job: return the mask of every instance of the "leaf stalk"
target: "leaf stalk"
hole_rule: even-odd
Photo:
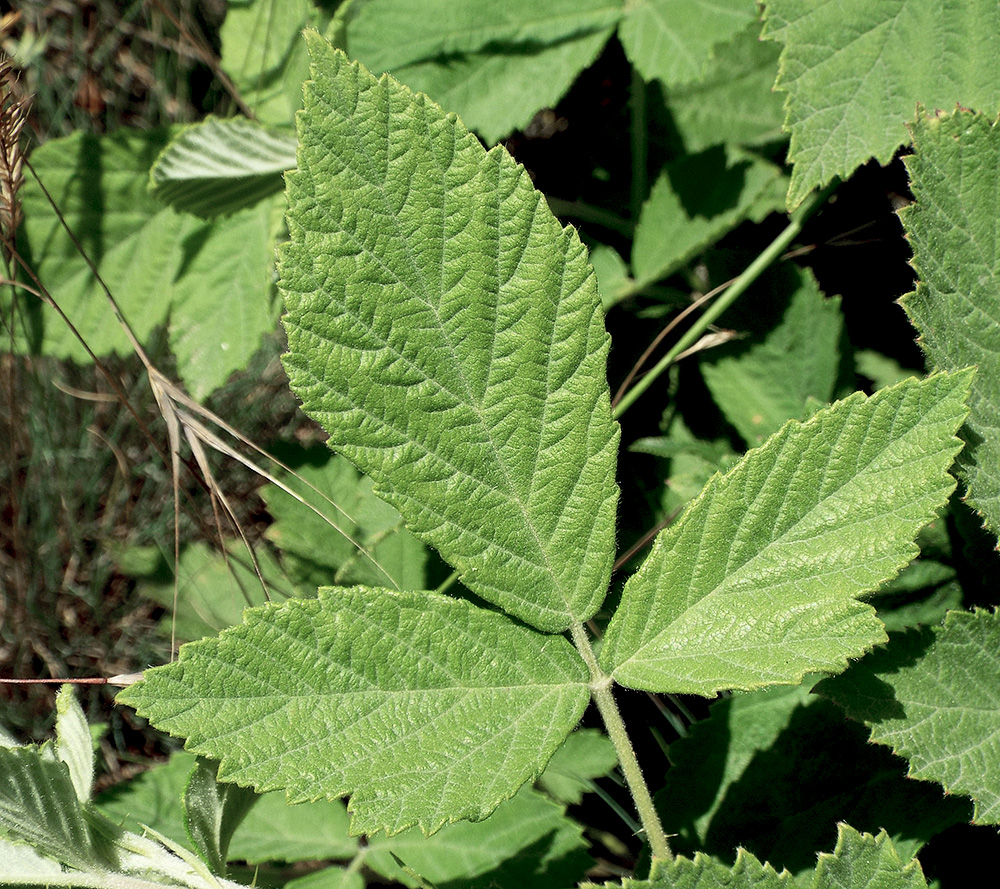
[[[620,767],[634,802],[654,859],[671,860],[673,856],[665,833],[637,759],[630,739],[613,695],[613,679],[602,671],[596,659],[588,636],[582,624],[577,624],[570,628],[573,642],[589,668],[592,679],[590,685],[592,697],[598,709],[617,754]]]

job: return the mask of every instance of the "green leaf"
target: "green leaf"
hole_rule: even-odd
[[[342,512],[288,475],[282,475],[280,479],[336,524],[340,531],[276,485],[266,485],[260,492],[274,521],[265,533],[281,549],[283,566],[301,583],[312,586],[361,584],[387,586],[399,589],[423,589],[429,587],[427,572],[429,554],[426,547],[404,528],[399,513],[372,493],[370,480],[360,474],[346,459],[334,455],[325,447],[309,455],[310,462],[295,469],[298,477],[338,506]]]
[[[1000,613],[974,612],[949,612],[943,626],[912,631],[893,637],[886,648],[874,653],[837,679],[824,681],[816,688],[845,708],[849,715],[868,724],[873,742],[887,745],[909,760],[909,777],[941,783],[949,792],[970,795],[975,803],[974,822],[985,824],[1000,824],[1000,759],[994,741],[1000,731],[1000,695],[996,679],[1000,646]]]
[[[343,803],[326,801],[289,806],[281,792],[262,795],[236,829],[229,846],[229,861],[245,861],[253,865],[273,861],[290,861],[350,858],[357,852],[357,841],[348,837],[349,817]],[[136,831],[146,825],[177,843],[189,843],[179,803],[197,762],[196,756],[178,751],[167,762],[105,792],[96,801],[99,809],[114,821]]]
[[[163,605],[168,611],[160,622],[160,631],[184,641],[193,641],[239,623],[245,608],[264,604],[268,599],[246,551],[240,544],[232,544],[228,555],[217,552],[204,543],[196,543],[184,548],[176,568],[178,576],[176,604],[174,578],[170,576],[139,581],[138,589],[141,594]],[[293,595],[314,595],[314,587],[294,588],[286,582],[276,561],[265,549],[256,553],[257,561],[272,596],[283,598]]]
[[[837,846],[832,854],[822,853],[819,857],[812,889],[898,889],[926,889],[927,885],[918,861],[913,859],[904,864],[893,844],[883,830],[876,836],[858,832],[846,824],[839,824]]]
[[[624,879],[620,885],[624,889],[796,889],[796,885],[788,872],[779,874],[768,864],[761,864],[751,853],[739,848],[735,864],[731,866],[702,853],[697,853],[692,860],[679,855],[669,861],[659,860],[655,862],[648,880]],[[617,884],[605,883],[603,889],[617,889]],[[595,889],[594,884],[583,884],[583,889]]]
[[[619,37],[630,60],[647,81],[657,78],[671,86],[700,78],[708,67],[714,45],[728,41],[758,17],[755,4],[746,0],[637,0],[627,4],[627,14],[619,29]]]
[[[65,873],[58,862],[41,856],[27,845],[11,843],[0,838],[0,862],[3,862],[6,873],[0,875],[0,886],[8,885],[27,886],[31,889],[45,889],[52,884],[49,878],[57,878]],[[29,881],[38,880],[34,884]]]
[[[721,700],[713,705],[709,719],[695,725],[689,736],[670,744],[671,768],[656,799],[668,834],[678,833],[671,845],[676,852],[704,851],[727,861],[739,844],[761,859],[800,875],[815,868],[816,852],[834,842],[837,822],[845,821],[867,830],[887,830],[899,854],[911,858],[930,838],[951,825],[968,821],[971,806],[955,797],[946,799],[933,787],[906,779],[904,764],[886,750],[868,744],[864,728],[845,720],[839,708],[810,694],[807,687],[774,688]]]
[[[290,881],[285,885],[285,889],[364,889],[365,885],[364,876],[356,870],[339,867],[330,867],[301,878]]]
[[[392,834],[417,823],[429,833],[450,820],[483,818],[522,784],[535,776],[582,715],[590,696],[585,666],[565,639],[543,635],[463,601],[427,593],[402,593],[358,587],[347,590],[321,590],[319,598],[248,610],[240,627],[183,647],[177,663],[146,672],[145,680],[119,693],[118,701],[135,707],[161,729],[187,738],[188,750],[220,760],[220,779],[253,786],[259,791],[286,788],[291,802],[351,794],[352,832],[369,833],[384,828]]]
[[[490,145],[517,129],[526,129],[539,110],[556,106],[580,73],[594,62],[613,32],[612,27],[549,45],[513,45],[506,50],[498,47],[454,58],[417,62],[391,69],[392,75],[416,91],[425,92],[437,103],[456,112],[467,127],[476,131]]]
[[[918,552],[912,541],[955,487],[947,471],[960,445],[954,434],[963,419],[971,371],[905,382],[867,398],[860,392],[818,413],[805,423],[789,422],[763,446],[751,452],[728,474],[715,477],[679,520],[660,534],[648,558],[626,585],[602,647],[601,663],[621,684],[642,689],[707,694],[730,688],[753,689],[772,684],[796,684],[806,672],[841,672],[850,659],[886,639],[872,608],[855,598],[893,576]]]
[[[348,26],[349,52],[374,72],[381,73],[441,56],[450,57],[475,53],[491,46],[511,45],[523,49],[559,43],[614,27],[621,15],[621,3],[614,0],[548,0],[543,4],[505,0],[456,0],[447,4],[429,3],[424,0],[380,0],[363,5]]]
[[[182,799],[184,790],[197,764],[197,758],[190,754],[179,752],[172,755],[169,760],[103,792],[95,798],[96,807],[111,820],[134,832],[141,832],[144,825],[173,841],[182,845],[190,842],[183,820]]]
[[[397,859],[432,885],[444,885],[459,881],[471,881],[473,885],[567,885],[576,881],[592,862],[584,853],[586,846],[581,827],[566,817],[564,807],[529,788],[522,788],[517,795],[502,804],[485,822],[450,824],[429,838],[413,828],[389,839],[381,835],[372,838],[364,862],[377,873],[412,888],[419,884],[399,867]],[[579,867],[564,883],[559,882],[555,866],[567,856]],[[524,872],[514,881],[509,869],[515,867],[519,858]]]
[[[786,128],[792,132],[788,159],[794,163],[788,198],[789,209],[796,207],[812,190],[839,176],[845,178],[871,157],[885,164],[909,138],[904,123],[913,119],[917,105],[951,109],[957,104],[993,113],[1000,109],[1000,55],[996,54],[995,39],[1000,30],[1000,7],[992,0],[900,0],[888,3],[873,3],[862,0],[818,5],[810,0],[766,0],[764,36],[784,43],[777,88],[788,91]]]
[[[103,279],[107,282],[140,342],[147,342],[154,327],[170,322],[169,341],[178,360],[178,370],[193,396],[201,398],[245,364],[264,332],[272,330],[277,311],[271,306],[274,238],[272,200],[215,225],[164,208],[145,188],[149,168],[169,137],[166,131],[137,132],[123,129],[102,138],[80,134],[48,142],[32,154],[32,163]],[[25,229],[35,270],[93,351],[98,355],[130,353],[132,349],[91,269],[80,256],[33,178],[23,187]],[[89,362],[89,356],[62,320],[46,309],[38,328],[25,337],[18,333],[15,349],[37,349],[52,356]]]
[[[233,833],[259,798],[253,791],[231,784],[221,785],[217,780],[217,763],[199,759],[188,781],[183,797],[184,819],[187,831],[200,855],[214,874],[226,875],[227,853]]]
[[[632,262],[636,290],[665,277],[748,218],[758,221],[781,205],[785,191],[780,169],[772,164],[732,148],[717,146],[696,155],[688,155],[666,166],[642,208],[633,243]]]
[[[68,766],[55,758],[50,744],[40,747],[0,748],[0,834],[15,842],[28,844],[41,855],[83,870],[95,868],[103,871],[115,865],[117,859],[103,836],[94,829],[95,819],[89,817],[78,797]]]
[[[221,66],[230,76],[256,120],[266,125],[292,127],[295,112],[301,106],[301,84],[308,76],[308,58],[301,37],[302,28],[319,24],[318,12],[311,0],[229,0],[225,19],[220,32],[222,45]]]
[[[899,213],[914,251],[913,264],[920,278],[916,291],[903,298],[902,304],[921,335],[920,343],[936,369],[952,369],[973,364],[979,367],[970,398],[970,415],[962,434],[967,444],[958,461],[958,469],[968,489],[967,501],[979,512],[994,535],[1000,534],[1000,333],[1000,255],[996,242],[997,191],[1000,186],[1000,128],[985,116],[962,112],[944,116],[920,116],[914,128],[914,154],[906,159],[916,203]]]
[[[507,0],[462,0],[445,4],[429,4],[422,0],[384,0],[363,5],[347,26],[349,53],[375,73],[390,72],[395,78],[459,114],[466,125],[492,144],[513,130],[526,127],[538,109],[555,106],[581,71],[593,62],[612,33],[621,13],[621,4],[607,0],[549,0],[544,4],[512,3]]]
[[[597,276],[603,306],[606,311],[629,295],[631,282],[629,278],[627,265],[618,252],[612,247],[602,244],[598,244],[590,249],[590,260]]]
[[[207,218],[227,215],[255,204],[262,199],[283,189],[283,172],[294,167],[296,142],[291,136],[274,132],[246,118],[218,119],[210,118],[202,122],[186,127],[173,137],[157,158],[150,172],[151,191],[155,197],[177,210]]]
[[[263,795],[235,832],[229,850],[229,858],[255,864],[271,861],[293,861],[352,858],[358,852],[358,841],[348,836],[350,818],[342,801],[321,801],[290,806],[282,793],[268,793]]]
[[[782,97],[772,90],[778,69],[779,46],[759,40],[760,26],[755,22],[738,34],[727,44],[716,49],[715,56],[702,78],[694,82],[670,88],[664,96],[687,152],[697,152],[722,142],[747,146],[759,145],[781,139],[784,114]]]
[[[67,766],[78,800],[82,803],[89,802],[94,776],[94,753],[92,737],[85,715],[70,685],[62,685],[56,697],[56,742],[55,747],[58,759]]]
[[[225,383],[233,372],[244,369],[264,336],[274,330],[277,312],[273,297],[273,262],[276,233],[274,222],[276,209],[281,206],[281,197],[274,197],[213,224],[205,225],[180,241],[181,253],[170,314],[169,339],[180,373],[190,395],[200,400]]]
[[[704,353],[699,366],[713,398],[730,423],[751,447],[760,444],[790,419],[803,419],[808,413],[811,399],[825,404],[833,398],[840,370],[843,323],[839,298],[825,299],[810,273],[790,269],[767,276],[766,284],[720,318],[720,325],[736,329],[743,337]]]
[[[786,872],[778,874],[770,864],[761,864],[755,856],[743,849],[738,850],[735,864],[731,867],[703,853],[697,853],[693,860],[678,856],[672,860],[655,862],[649,880],[624,879],[621,884],[622,889],[793,889],[797,887],[812,889],[926,889],[927,885],[918,862],[914,859],[904,864],[889,838],[883,831],[876,836],[860,833],[846,824],[839,824],[835,852],[821,854],[814,873],[795,880]],[[607,883],[604,889],[615,889],[615,884]],[[593,884],[584,884],[584,889],[594,889]]]
[[[584,794],[591,791],[593,780],[607,775],[617,764],[617,755],[609,738],[602,732],[592,729],[579,729],[571,734],[553,756],[537,783],[540,788],[557,801],[569,805],[579,804]]]
[[[330,444],[374,480],[373,490],[399,510],[412,531],[438,549],[472,591],[540,629],[556,632],[593,615],[605,595],[612,559],[617,488],[613,479],[619,428],[612,420],[604,371],[608,344],[594,275],[578,237],[556,221],[526,174],[500,147],[487,154],[456,118],[386,77],[378,81],[314,34],[307,36],[315,62],[300,126],[299,169],[288,176],[290,242],[282,252],[281,271],[289,346],[285,367],[305,409],[331,433]]]

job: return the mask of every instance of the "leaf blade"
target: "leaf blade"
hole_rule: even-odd
[[[784,43],[776,89],[787,91],[785,128],[792,133],[788,159],[794,163],[787,204],[792,210],[814,189],[838,176],[845,177],[871,157],[884,164],[909,139],[904,124],[912,118],[917,104],[948,109],[958,104],[994,112],[1000,109],[1000,74],[993,42],[1000,28],[1000,9],[990,0],[905,0],[888,4],[853,0],[848,4],[817,4],[803,0],[766,0],[764,36]]]
[[[995,612],[950,612],[942,626],[912,631],[893,637],[889,645],[853,667],[841,677],[822,682],[816,691],[832,698],[852,716],[865,722],[871,730],[871,741],[887,745],[910,761],[909,777],[941,783],[948,791],[971,796],[974,802],[974,823],[1000,824],[1000,795],[997,791],[1000,762],[994,743],[1000,729],[1000,704],[996,682],[996,653],[1000,644],[1000,616]]]
[[[900,570],[916,553],[913,538],[955,487],[947,469],[960,445],[954,434],[963,419],[971,370],[951,376],[937,374],[924,381],[909,380],[866,399],[859,393],[813,416],[806,424],[791,422],[724,476],[716,476],[678,522],[660,534],[648,559],[625,586],[621,607],[612,620],[601,654],[601,663],[622,684],[650,690],[712,694],[721,689],[797,683],[807,671],[834,672],[886,637],[871,607],[854,599]]]
[[[146,673],[146,679],[119,694],[118,701],[137,707],[160,728],[187,738],[187,749],[221,760],[219,779],[253,785],[257,790],[286,789],[292,801],[352,795],[352,831],[370,833],[383,828],[392,834],[417,823],[430,833],[450,820],[483,818],[541,768],[581,715],[590,697],[585,666],[565,639],[543,635],[463,601],[427,593],[401,593],[357,587],[346,590],[322,590],[318,598],[247,610],[244,625],[182,648],[178,662]]]
[[[997,419],[1000,414],[1000,300],[996,299],[1000,278],[1000,260],[995,247],[997,164],[1000,153],[1000,129],[987,117],[960,111],[950,116],[920,116],[913,130],[916,151],[906,161],[916,202],[899,214],[914,250],[913,265],[920,279],[916,290],[900,301],[920,335],[920,345],[938,370],[976,364],[980,369],[973,384],[968,423],[961,433],[968,445],[959,458],[958,469],[968,488],[968,502],[981,514],[994,535],[1000,534],[1000,436]]]
[[[557,632],[593,615],[605,595],[612,559],[617,488],[613,477],[618,438],[604,378],[608,344],[593,272],[575,232],[561,228],[524,172],[501,148],[487,154],[455,118],[386,77],[378,81],[315,35],[309,36],[315,79],[307,88],[307,110],[300,118],[299,170],[289,176],[291,242],[282,253],[281,270],[289,345],[286,367],[305,408],[332,434],[331,445],[375,481],[374,490],[400,512],[413,532],[440,550],[472,591],[540,629]]]

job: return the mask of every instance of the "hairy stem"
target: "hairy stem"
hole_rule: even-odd
[[[620,713],[613,695],[611,677],[603,672],[598,664],[583,624],[576,624],[571,629],[571,635],[575,646],[587,664],[592,678],[590,685],[592,696],[615,748],[623,775],[629,788],[654,859],[670,860],[672,856],[667,839]]]
[[[645,377],[621,398],[613,412],[615,419],[619,418],[679,356],[698,340],[708,328],[738,297],[742,295],[767,267],[779,258],[802,229],[805,222],[824,204],[838,182],[814,194],[793,213],[786,228],[778,236],[716,300]]]

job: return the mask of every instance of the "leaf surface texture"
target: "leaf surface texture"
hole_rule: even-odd
[[[726,688],[754,689],[770,684],[796,684],[807,671],[840,672],[847,662],[886,638],[873,609],[855,598],[896,574],[917,552],[913,539],[955,487],[947,471],[960,445],[954,434],[967,413],[964,404],[971,373],[966,372],[907,381],[868,398],[859,393],[817,414],[806,423],[789,422],[763,446],[749,453],[727,475],[714,477],[680,520],[659,535],[648,558],[627,584],[602,648],[601,663],[623,685],[657,691],[689,692],[709,695]]]
[[[885,164],[909,138],[904,123],[913,119],[917,105],[949,109],[959,105],[995,112],[1000,108],[1000,56],[995,49],[1000,26],[1000,7],[992,0],[864,0],[818,4],[810,0],[766,0],[764,35],[784,43],[777,88],[787,91],[785,128],[791,131],[789,159],[794,165],[788,200],[789,207],[797,206],[811,191],[838,176],[845,178],[871,157]]]
[[[186,737],[188,750],[220,760],[219,779],[254,786],[259,792],[285,788],[291,802],[351,795],[353,832],[398,831],[417,824],[430,833],[450,820],[483,818],[527,780],[534,778],[580,717],[589,699],[586,668],[566,639],[544,635],[463,601],[427,593],[400,593],[357,586],[346,590],[321,590],[319,598],[248,610],[243,625],[184,647],[177,663],[148,672],[145,680],[120,693],[118,701],[135,706],[159,728]]]
[[[903,298],[903,306],[921,335],[920,343],[935,368],[946,370],[974,364],[979,367],[970,396],[970,416],[962,432],[967,444],[957,463],[968,489],[968,502],[983,516],[994,535],[1000,534],[1000,241],[997,230],[997,209],[1000,204],[1000,129],[986,116],[960,112],[939,118],[922,116],[914,128],[915,152],[906,161],[916,202],[900,214],[914,253],[913,264],[920,278],[916,291]]]
[[[816,690],[835,699],[853,717],[864,721],[871,729],[871,740],[887,745],[910,762],[909,776],[941,783],[949,792],[970,795],[975,803],[974,822],[1000,825],[1000,696],[997,679],[1000,644],[1000,614],[980,611],[949,613],[943,626],[912,631],[893,637],[887,647],[872,654],[841,677],[821,683]]]
[[[501,148],[487,153],[455,117],[388,78],[376,79],[312,34],[313,80],[306,86],[306,110],[299,118],[299,167],[288,179],[290,242],[282,253],[281,270],[289,345],[286,368],[305,409],[331,433],[330,444],[374,480],[374,490],[400,512],[413,532],[437,548],[472,591],[540,629],[556,632],[593,615],[605,594],[610,573],[617,494],[614,473],[619,429],[611,419],[605,372],[608,343],[594,275],[577,235],[557,222],[526,174]]]

